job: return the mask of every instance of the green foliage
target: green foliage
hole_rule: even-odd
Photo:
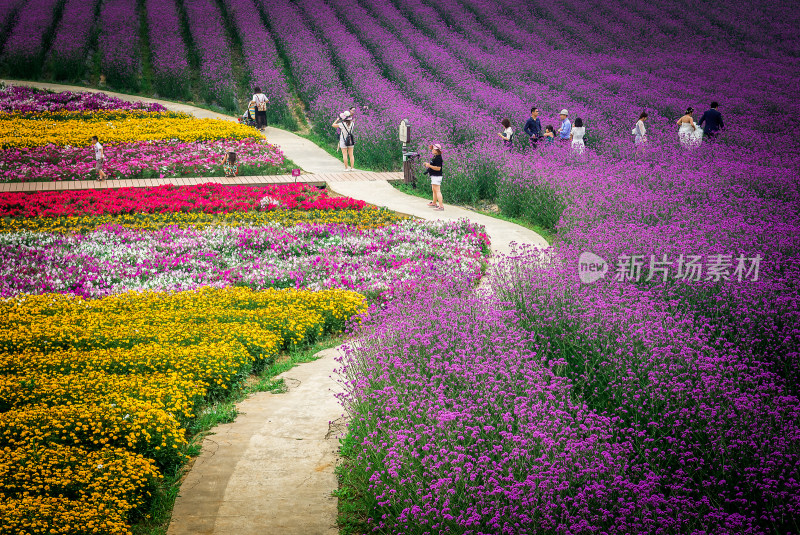
[[[499,194],[497,198],[497,203],[503,213],[511,217],[517,217],[548,229],[555,229],[566,206],[566,202],[549,183],[539,177],[533,179],[512,175],[504,178],[499,187]]]

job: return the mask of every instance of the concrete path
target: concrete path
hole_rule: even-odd
[[[426,205],[428,200],[402,193],[385,181],[367,182],[339,182],[329,184],[329,188],[339,194],[361,200],[377,206],[384,206],[392,210],[429,220],[441,219],[454,220],[465,218],[485,226],[490,239],[493,252],[497,254],[510,254],[512,242],[530,244],[544,248],[549,246],[546,240],[536,232],[512,223],[462,208],[445,204],[445,211],[436,211]]]
[[[265,136],[268,142],[281,148],[287,158],[293,161],[301,168],[310,173],[339,173],[344,171],[344,166],[341,160],[332,156],[314,143],[293,133],[272,127],[268,127]],[[22,85],[46,89],[58,92],[67,91],[101,92],[125,101],[139,101],[161,104],[169,110],[187,113],[199,118],[209,118],[236,121],[236,117],[215,112],[187,104],[113,92],[91,88],[58,84],[12,80],[1,80],[8,85]]]
[[[267,127],[265,134],[268,141],[272,144],[279,146],[286,156],[293,161],[304,170],[311,173],[341,173],[345,170],[342,160],[334,157],[314,143],[291,132],[273,127]]]
[[[332,377],[336,363],[336,348],[318,353],[319,360],[298,366],[280,375],[288,386],[288,392],[282,394],[256,393],[238,405],[239,415],[234,423],[217,426],[211,435],[204,439],[202,451],[182,485],[174,509],[167,535],[259,535],[270,534],[335,535],[338,502],[330,493],[338,487],[334,470],[340,430],[333,423],[342,416],[342,410],[334,394],[342,389]]]

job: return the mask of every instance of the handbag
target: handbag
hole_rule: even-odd
[[[257,110],[262,112],[267,110],[267,105],[268,99],[267,101],[266,96],[263,100],[259,98],[256,104],[257,104]]]

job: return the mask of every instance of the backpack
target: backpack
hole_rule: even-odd
[[[343,124],[342,122],[341,127],[346,133],[345,137],[344,138],[344,144],[349,147],[355,145],[355,143],[354,138],[352,133],[349,129],[345,127],[344,122]]]

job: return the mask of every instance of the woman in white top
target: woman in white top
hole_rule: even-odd
[[[636,124],[634,128],[635,140],[635,145],[639,145],[647,142],[646,134],[646,130],[644,121],[647,119],[648,115],[644,110],[640,115],[640,117]]]
[[[503,139],[503,143],[507,150],[511,151],[513,147],[513,139],[514,131],[508,118],[504,118],[501,122],[501,124],[504,128],[503,132],[497,134]]]
[[[690,149],[698,147],[702,142],[703,130],[695,124],[692,115],[694,111],[693,107],[689,107],[684,115],[675,123],[681,126],[679,126],[678,136],[681,143],[685,148]]]
[[[256,126],[260,131],[267,126],[266,112],[269,101],[268,97],[261,91],[260,87],[255,87],[255,93],[252,97],[250,104],[256,107]]]
[[[350,111],[343,111],[331,126],[339,130],[339,148],[342,152],[345,171],[352,171],[354,168],[354,143],[353,130],[355,121]],[[348,154],[350,162],[350,167],[348,170]]]
[[[575,154],[583,154],[585,148],[585,144],[583,139],[585,135],[585,128],[581,118],[576,118],[570,133],[571,148]]]

